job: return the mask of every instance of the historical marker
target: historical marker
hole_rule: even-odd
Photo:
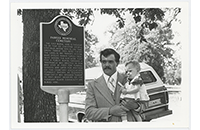
[[[57,16],[49,23],[41,23],[40,26],[40,55],[41,53],[40,59],[41,65],[40,69],[41,73],[41,85],[42,89],[51,93],[56,93],[55,91],[60,88],[65,88],[65,87],[70,89],[84,88],[85,80],[85,76],[84,57],[84,28],[79,26],[76,26],[71,20],[71,19],[66,16]]]

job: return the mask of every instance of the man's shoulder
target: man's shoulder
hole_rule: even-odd
[[[102,74],[100,77],[96,78],[93,79],[88,82],[88,83],[92,84],[90,83],[94,84],[94,83],[99,81],[102,80],[103,76]]]

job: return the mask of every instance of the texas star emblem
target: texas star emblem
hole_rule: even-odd
[[[64,23],[64,21],[60,21],[60,25],[57,26],[62,29],[66,32],[67,28],[69,27],[67,23]]]
[[[71,22],[65,17],[60,17],[62,18],[58,18],[55,23],[54,27],[57,33],[63,36],[66,36],[71,32],[72,28]]]

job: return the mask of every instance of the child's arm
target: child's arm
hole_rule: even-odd
[[[126,94],[134,94],[138,92],[140,88],[140,85],[135,85],[137,86],[133,89],[126,90]]]
[[[135,78],[134,82],[130,83],[135,86],[133,89],[131,89],[127,90],[127,94],[133,94],[139,92],[140,88],[143,84],[143,82],[141,78],[140,77],[136,79]]]
[[[123,94],[133,94],[138,92],[140,88],[140,85],[136,85],[136,88],[127,90],[120,82],[117,83],[120,85],[121,89],[120,89]]]

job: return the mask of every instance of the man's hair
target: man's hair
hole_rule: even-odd
[[[137,68],[135,69],[139,72],[141,69],[140,65],[138,61],[136,61],[132,60],[134,61],[129,61],[124,65],[127,66],[129,64],[131,64],[135,67],[133,68]]]
[[[115,58],[115,60],[118,64],[119,62],[120,56],[115,50],[111,48],[109,48],[102,50],[100,53],[100,61],[102,61],[102,55],[105,57],[107,57],[112,54],[114,54]]]

